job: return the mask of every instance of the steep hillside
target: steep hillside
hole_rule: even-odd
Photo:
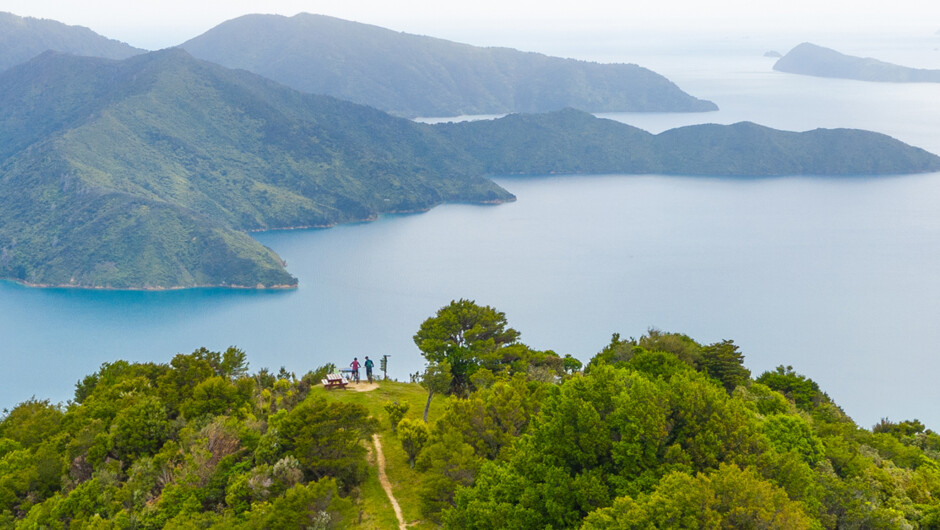
[[[406,116],[441,116],[517,112],[541,112],[570,107],[591,111],[636,111],[677,112],[717,110],[715,104],[689,96],[664,77],[640,66],[629,64],[602,64],[558,58],[504,48],[482,48],[424,36],[413,35],[320,15],[300,14],[290,18],[276,15],[247,15],[224,23],[181,45],[195,56],[233,68],[244,68],[306,92],[327,94]]]
[[[232,71],[194,59],[177,49],[139,56],[120,63],[48,53],[0,76],[0,275],[29,283],[94,287],[167,287],[209,285],[270,286],[295,284],[276,255],[243,233],[249,230],[327,225],[376,217],[379,213],[422,210],[448,200],[495,202],[513,199],[511,195],[481,176],[476,163],[435,136],[428,127],[328,97],[304,95],[248,73]]]

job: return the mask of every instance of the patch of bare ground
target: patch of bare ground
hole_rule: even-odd
[[[372,438],[374,447],[374,453],[376,461],[378,478],[380,483],[389,499],[399,523],[399,530],[405,530],[406,526],[401,509],[398,502],[393,493],[392,488],[385,471],[385,460],[379,435],[374,433]]]

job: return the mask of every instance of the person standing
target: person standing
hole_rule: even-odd
[[[367,378],[370,384],[373,383],[373,372],[374,362],[366,355],[364,364],[366,371]]]
[[[360,379],[359,376],[359,370],[360,364],[355,356],[354,359],[350,366],[352,369],[352,375],[358,385]]]

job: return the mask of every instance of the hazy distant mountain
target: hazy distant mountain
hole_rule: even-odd
[[[0,12],[0,71],[28,60],[48,50],[60,51],[77,55],[122,59],[144,52],[122,42],[104,37],[85,27],[71,26],[52,20],[21,17],[5,12]]]
[[[540,112],[572,107],[590,111],[637,111],[676,112],[717,110],[713,103],[696,99],[659,74],[633,64],[602,64],[552,57],[505,48],[482,48],[429,37],[408,34],[320,15],[300,14],[290,18],[276,15],[248,15],[226,22],[181,45],[193,55],[228,67],[246,69],[305,92],[331,95],[405,116],[445,116],[518,112]]]
[[[802,43],[778,60],[773,67],[777,71],[822,77],[840,78],[881,82],[940,82],[940,70],[919,69],[896,65],[871,58],[864,58],[846,55],[831,49],[808,43]]]
[[[197,60],[177,48],[115,61],[49,52],[0,74],[0,277],[41,285],[128,288],[160,288],[208,285],[260,287],[296,285],[278,256],[245,233],[251,230],[315,226],[375,218],[379,213],[423,210],[445,201],[494,202],[513,200],[513,196],[486,178],[485,174],[610,173],[663,173],[696,175],[869,174],[940,171],[940,158],[882,135],[857,131],[780,132],[750,124],[688,127],[656,135],[572,109],[539,115],[511,115],[501,119],[457,124],[425,125],[331,97],[304,94],[250,73]]]

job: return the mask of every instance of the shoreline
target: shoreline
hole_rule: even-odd
[[[101,291],[121,291],[152,292],[175,291],[190,289],[225,289],[248,290],[269,290],[274,291],[293,290],[299,288],[299,282],[295,284],[281,284],[270,286],[257,285],[253,286],[241,285],[207,284],[203,285],[158,287],[149,286],[145,287],[124,287],[102,286],[92,286],[76,284],[51,284],[35,283],[13,278],[0,278],[0,281],[6,281],[30,288],[37,289],[59,289]]]
[[[514,195],[506,199],[498,199],[482,201],[444,201],[437,203],[425,208],[418,208],[407,210],[396,210],[381,212],[365,218],[317,225],[302,225],[283,227],[260,228],[252,229],[246,229],[245,232],[250,234],[257,233],[300,230],[313,230],[328,229],[345,225],[365,223],[371,223],[379,220],[382,216],[389,215],[409,215],[426,213],[439,206],[447,204],[467,204],[474,205],[489,206],[512,203],[518,200]]]
[[[29,288],[40,289],[58,289],[102,291],[156,292],[195,289],[224,289],[270,291],[278,291],[295,290],[299,288],[299,282],[292,284],[279,284],[271,286],[266,286],[259,284],[253,286],[245,285],[211,284],[184,286],[144,286],[122,287],[85,285],[75,284],[58,284],[36,283],[14,278],[0,278],[0,281],[9,281]],[[313,225],[244,230],[247,234],[281,231],[286,231],[320,229],[327,229],[342,225],[374,222],[378,220],[384,215],[405,215],[425,213],[438,206],[445,204],[460,204],[493,205],[515,202],[517,198],[513,195],[511,198],[486,201],[475,201],[466,203],[445,201],[423,208],[383,212],[361,219],[321,225]]]

